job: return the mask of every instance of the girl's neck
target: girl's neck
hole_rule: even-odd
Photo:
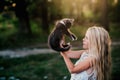
[[[88,54],[89,53],[88,50],[86,50],[84,51]]]

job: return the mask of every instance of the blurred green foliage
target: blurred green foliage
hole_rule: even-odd
[[[48,35],[45,35],[43,31],[40,26],[40,23],[39,25],[34,21],[31,20],[30,25],[31,23],[31,27],[33,34],[32,36],[27,35],[23,34],[23,35],[18,33],[17,30],[16,26],[14,26],[17,25],[17,20],[16,22],[12,21],[9,23],[6,22],[5,25],[6,23],[6,27],[1,27],[0,30],[0,49],[4,49],[15,48],[23,47],[31,45],[40,44],[44,43],[47,44]],[[82,41],[83,36],[84,38],[85,33],[89,26],[90,27],[92,26],[80,25],[74,25],[70,28],[71,32],[73,32],[78,38],[77,42],[78,41]],[[119,24],[110,24],[110,32],[109,32],[111,37],[113,41],[119,41],[120,39],[119,35],[120,33],[120,28],[118,28],[119,26]],[[54,27],[54,24],[51,24],[50,27],[50,33]],[[70,40],[67,36],[67,40],[70,41]],[[14,25],[12,25],[10,24],[12,23],[16,24]],[[11,27],[7,27],[10,25],[12,26]]]
[[[85,32],[86,32],[87,28],[97,24],[100,24],[101,12],[101,7],[102,1],[92,0],[93,1],[87,0],[84,1],[80,0],[74,0],[76,1],[70,0],[27,0],[22,0],[24,1],[18,0],[1,0],[1,3],[5,3],[4,4],[0,6],[2,8],[0,14],[0,49],[4,49],[15,48],[24,47],[32,45],[40,44],[44,43],[47,44],[47,40],[48,36],[51,31],[54,27],[56,21],[62,18],[69,17],[69,18],[73,18],[75,19],[75,23],[74,24],[71,28],[71,31],[78,37],[78,41],[81,41],[84,36]],[[113,41],[119,41],[120,39],[119,35],[120,33],[120,27],[119,29],[120,23],[119,25],[120,20],[119,16],[120,10],[119,11],[120,5],[120,4],[119,0],[109,0],[108,2],[108,10],[104,10],[109,12],[108,15],[109,24],[110,32],[109,32],[111,37]],[[21,17],[21,12],[24,7],[26,8],[24,9],[28,12],[27,16],[29,17],[28,21],[29,23],[26,22],[27,18],[24,22],[23,20],[24,20],[23,14]],[[25,31],[30,28],[31,30],[31,34],[22,34],[22,30]],[[26,6],[22,7],[22,9],[19,7],[17,6],[16,8],[16,4],[20,4],[18,5],[21,6],[20,3],[23,3],[26,2]],[[45,20],[47,22],[44,22],[44,16],[43,18],[42,15],[43,14],[46,14],[46,16],[48,20]],[[50,25],[47,27],[44,25],[43,27],[43,23],[46,24]],[[48,10],[43,13],[45,9],[43,9],[46,5],[45,11],[47,9]],[[30,23],[30,27],[26,25]],[[50,32],[46,32],[47,30],[47,28]],[[22,10],[17,10],[20,8]],[[16,10],[18,11],[16,15],[16,11]],[[107,5],[107,2],[106,4],[103,6]],[[18,13],[19,15],[18,17],[17,15]],[[14,5],[14,6],[11,5],[15,4]],[[102,0],[105,1],[107,0]],[[24,10],[23,13],[24,15]],[[67,2],[67,6],[66,4]]]
[[[1,66],[0,67],[4,67],[4,69],[0,71],[0,76],[5,76],[8,80],[10,76],[15,76],[13,77],[17,78],[21,80],[47,80],[45,79],[50,80],[61,80],[65,77],[63,76],[67,76],[67,78],[69,74],[68,72],[66,67],[65,69],[65,64],[64,64],[61,56],[57,54],[42,54],[38,55],[33,55],[23,58],[15,58],[11,59],[1,58],[0,60],[0,64]],[[9,60],[9,64],[8,62]]]

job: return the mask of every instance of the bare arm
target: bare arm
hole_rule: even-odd
[[[84,50],[72,51],[70,50],[63,53],[65,54],[70,58],[80,58],[81,54],[86,50]]]
[[[88,58],[85,60],[81,62],[80,62],[76,65],[73,64],[70,59],[66,54],[62,53],[60,54],[62,55],[68,69],[70,73],[78,73],[88,69],[90,67],[90,63],[91,59],[89,58]]]

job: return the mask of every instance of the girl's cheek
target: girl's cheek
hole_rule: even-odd
[[[83,48],[86,49],[88,48],[87,44],[83,44]]]

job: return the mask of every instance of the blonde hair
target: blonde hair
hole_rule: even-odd
[[[110,37],[108,33],[105,29],[101,27],[94,26],[89,28],[88,29],[87,31],[89,43],[89,54],[93,57],[94,57],[92,61],[93,67],[96,69],[97,73],[97,80],[110,80],[111,72],[111,56],[110,52],[111,48],[110,50],[111,45],[111,41]]]

